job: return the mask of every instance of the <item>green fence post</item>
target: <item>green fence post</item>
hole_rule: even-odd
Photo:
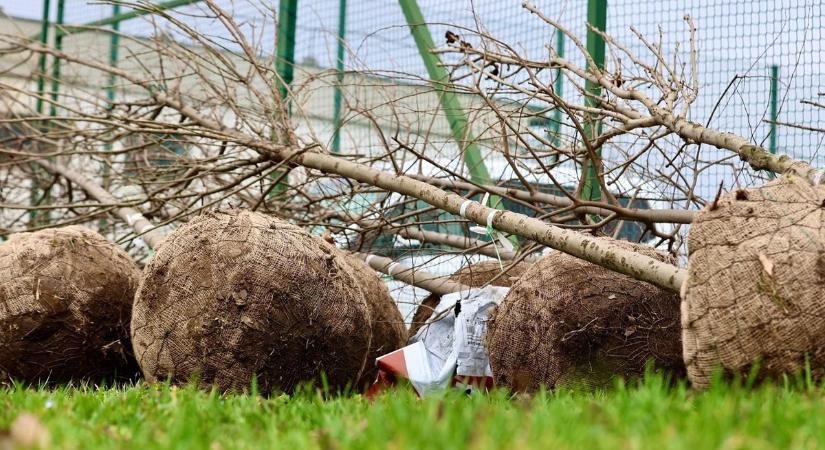
[[[298,0],[280,0],[276,36],[276,56],[275,61],[277,77],[276,83],[280,98],[284,103],[288,115],[291,110],[289,95],[289,87],[294,77],[294,56],[297,10]],[[288,184],[285,180],[285,173],[288,169],[284,168],[273,172],[271,178],[281,180],[273,187],[267,197],[276,197],[281,195],[286,191]]]
[[[94,31],[94,28],[111,25],[131,19],[153,14],[157,10],[166,10],[203,1],[204,0],[170,0],[170,1],[159,3],[150,3],[146,5],[153,8],[150,9],[139,9],[111,16],[79,25],[65,25],[61,26],[63,35]],[[44,0],[44,24],[48,24],[48,8],[49,0]],[[29,38],[35,39],[47,32],[48,27],[46,27],[46,31]],[[45,61],[42,66],[45,67]]]
[[[46,64],[47,58],[45,53],[41,53],[38,62],[38,76],[37,89],[38,97],[36,101],[36,110],[38,115],[42,114],[43,104],[42,96],[44,95],[45,87],[45,82]],[[41,27],[41,31],[39,37],[41,44],[48,45],[48,37],[50,25],[50,0],[43,0],[43,11]]]
[[[421,57],[432,81],[433,86],[439,94],[440,103],[451,129],[453,136],[462,152],[473,182],[480,184],[488,184],[492,181],[482,158],[481,153],[472,136],[466,115],[461,106],[457,96],[450,86],[449,76],[442,66],[439,58],[430,51],[436,47],[416,0],[398,0],[417,46]],[[497,200],[491,200],[491,204],[497,204]]]
[[[39,56],[38,63],[38,70],[36,110],[38,116],[42,116],[44,103],[46,72],[47,55],[43,53]],[[34,175],[30,192],[30,202],[33,206],[39,204],[45,197],[48,193],[44,190],[41,194],[39,179],[43,171],[37,164],[32,164],[31,167]],[[39,39],[44,46],[48,45],[50,24],[50,0],[44,0],[41,28]],[[36,210],[29,211],[29,222],[36,226],[40,221],[42,217]],[[48,126],[45,122],[42,126]]]
[[[277,82],[281,100],[288,100],[288,89],[293,80],[294,74],[294,57],[297,5],[297,0],[280,0],[279,7],[277,30],[276,53],[276,71],[279,78]]]
[[[101,19],[85,23],[79,26],[63,26],[65,34],[71,34],[79,32],[92,31],[87,28],[108,26],[120,22],[135,18],[153,14],[157,10],[163,11],[200,2],[204,0],[171,0],[166,2],[156,3],[142,3],[138,6],[144,6],[151,7],[151,9],[136,9],[125,13],[121,13]]]
[[[53,117],[57,115],[56,104],[58,98],[60,86],[61,66],[61,59],[58,57],[54,57],[53,60],[51,80],[51,98],[52,102],[50,106],[50,116]],[[54,48],[59,51],[62,50],[62,45],[64,34],[62,27],[64,23],[65,0],[58,0],[55,25],[55,29]]]
[[[776,154],[777,150],[777,125],[776,121],[778,120],[778,89],[779,65],[771,65],[770,70],[770,116],[771,120],[770,125],[769,148],[770,153]],[[769,179],[774,179],[776,175],[772,172],[768,172]]]
[[[344,63],[345,51],[344,47],[346,36],[346,20],[347,0],[339,0],[339,12],[336,69],[336,82],[334,94],[333,126],[332,153],[340,153],[340,132],[342,125],[342,115],[341,111],[342,105],[342,86],[344,78]]]
[[[587,70],[592,71],[603,69],[605,56],[605,42],[599,34],[588,28],[586,42],[587,50],[593,61],[594,67],[589,64]],[[602,197],[597,179],[597,169],[589,158],[584,160],[583,173],[586,178],[581,198],[588,200],[598,200]],[[592,27],[602,31],[606,30],[607,0],[588,0],[588,24]],[[601,95],[601,89],[598,83],[586,79],[585,86],[585,106],[594,107],[598,105],[598,99]],[[601,122],[595,117],[588,115],[583,127],[587,139],[592,139],[601,133]],[[600,149],[596,152],[601,155]]]
[[[438,92],[441,107],[445,115],[457,145],[462,152],[464,160],[470,173],[470,178],[473,182],[481,185],[492,184],[492,180],[482,158],[480,150],[474,141],[467,117],[456,94],[452,89],[448,73],[441,64],[440,58],[431,52],[436,47],[416,0],[398,0],[404,15],[434,88]],[[503,205],[499,196],[490,195],[488,205],[493,208],[502,209]],[[518,242],[515,236],[511,236],[509,240],[515,248],[518,248]]]
[[[551,139],[554,146],[558,147],[561,145],[560,132],[562,117],[561,108],[557,106],[553,112],[552,119],[550,123],[550,127]],[[554,94],[560,98],[563,96],[563,73],[561,68],[556,68],[556,77],[554,81]],[[565,41],[563,32],[560,30],[556,30],[556,53],[560,58],[564,58],[564,47]],[[557,162],[560,156],[556,153],[552,159],[553,162]]]
[[[112,32],[110,36],[109,49],[109,65],[116,68],[119,55],[119,34],[120,22],[118,21],[111,24]],[[116,82],[116,77],[113,73],[109,75],[107,90],[107,98],[110,103],[114,101],[115,95],[115,91],[114,86]],[[113,4],[112,15],[116,17],[120,14],[120,4]]]

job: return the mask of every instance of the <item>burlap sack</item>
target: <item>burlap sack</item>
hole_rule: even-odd
[[[488,328],[486,341],[496,384],[517,391],[533,391],[542,386],[553,388],[564,385],[575,385],[593,388],[608,385],[615,376],[632,377],[642,374],[647,362],[651,361],[655,368],[672,371],[678,376],[684,372],[681,351],[678,296],[648,284],[560,252],[553,252],[530,267],[514,285],[494,314]],[[613,242],[661,260],[668,259],[650,247],[618,241]]]
[[[355,275],[350,257],[323,240],[314,237],[297,227],[259,213],[233,210],[207,213],[180,227],[167,237],[144,272],[135,301],[132,328],[134,351],[148,380],[170,379],[177,383],[197,378],[202,385],[215,385],[222,390],[243,390],[255,376],[262,392],[291,391],[301,382],[317,382],[324,373],[331,389],[370,381],[363,378],[371,370],[374,345],[372,309],[362,290],[363,277]],[[378,346],[391,347],[396,343],[386,344],[378,342]]]
[[[136,266],[122,249],[91,230],[77,225],[28,233],[19,233],[0,245],[0,377],[5,380],[12,378],[32,383],[77,380],[99,381],[132,378],[138,371],[131,353],[128,328],[132,302],[140,274]]]
[[[825,253],[825,208],[825,187],[815,187],[800,178],[783,177],[761,187],[729,193],[720,199],[715,209],[705,208],[690,226],[688,238],[689,256],[689,277],[682,290],[682,313],[684,356],[690,381],[696,387],[707,386],[715,369],[723,369],[725,373],[750,372],[753,364],[759,362],[759,379],[802,370],[807,355],[814,378],[820,379],[825,371]]]
[[[371,350],[367,370],[362,378],[366,381],[373,381],[377,372],[374,362],[376,358],[391,352],[405,345],[407,340],[408,333],[399,309],[390,295],[387,286],[378,276],[376,272],[361,259],[340,251],[343,260],[348,264],[361,289],[369,308],[372,334]]]

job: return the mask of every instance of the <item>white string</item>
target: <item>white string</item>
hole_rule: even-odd
[[[486,222],[488,228],[492,228],[493,220],[495,216],[498,211],[494,210],[488,214]]]
[[[461,204],[460,208],[459,215],[464,218],[468,218],[465,215],[467,206],[471,203],[472,203],[472,200],[466,200]]]
[[[818,186],[820,183],[823,176],[823,172],[821,171],[816,171],[814,177],[813,182],[814,186]]]
[[[481,204],[484,206],[488,206],[489,192],[485,192],[481,201]]]

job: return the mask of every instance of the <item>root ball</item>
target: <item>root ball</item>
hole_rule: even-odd
[[[678,296],[651,285],[560,252],[553,252],[530,267],[513,287],[494,313],[488,329],[487,342],[491,365],[497,384],[518,391],[536,391],[541,385],[549,388],[574,385],[592,388],[607,385],[615,376],[634,377],[643,374],[648,361],[652,361],[655,368],[673,371],[678,375],[684,372],[681,351]],[[650,247],[618,241],[611,242],[661,260],[666,258]]]
[[[0,245],[0,372],[5,379],[12,378],[32,383],[49,381],[58,383],[73,380],[101,381],[131,378],[138,372],[132,355],[128,329],[132,303],[140,276],[140,270],[122,249],[95,232],[78,225],[27,233],[18,233]]]
[[[196,379],[204,386],[216,385],[221,390],[244,390],[255,377],[262,392],[291,391],[301,382],[318,382],[323,374],[332,389],[369,382],[374,353],[392,351],[403,341],[394,325],[401,322],[400,313],[393,317],[390,297],[370,290],[378,287],[351,257],[321,239],[312,236],[300,228],[255,212],[232,210],[207,213],[178,228],[167,237],[144,272],[136,298],[132,323],[132,334],[135,353],[146,378],[181,383]]]

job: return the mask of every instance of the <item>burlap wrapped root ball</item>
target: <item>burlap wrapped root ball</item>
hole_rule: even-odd
[[[678,296],[657,287],[560,252],[553,252],[530,267],[514,285],[492,316],[486,339],[491,365],[496,383],[515,391],[535,391],[541,386],[552,389],[560,386],[601,387],[609,385],[616,376],[631,378],[642,375],[649,361],[655,369],[664,370],[683,377],[685,367],[682,363]],[[615,244],[663,261],[673,261],[650,247],[610,240]]]
[[[758,363],[758,379],[764,379],[803,370],[808,357],[813,377],[821,380],[825,371],[825,227],[825,187],[812,185],[799,177],[784,177],[757,188],[737,191],[726,195],[698,214],[688,233],[689,264],[687,281],[682,288],[682,311],[684,355],[692,386],[706,387],[716,369],[726,374],[740,373],[746,377]]]
[[[485,260],[476,263],[466,264],[450,276],[450,280],[471,287],[479,288],[489,283],[494,286],[511,287],[527,269],[529,265],[523,262],[514,263],[510,261]],[[409,335],[414,336],[422,326],[426,324],[440,301],[442,296],[435,294],[429,294],[418,306],[412,320]]]
[[[342,252],[338,252],[341,256],[341,262],[348,264],[366,300],[370,317],[372,337],[366,370],[362,378],[366,382],[373,381],[377,373],[377,368],[374,363],[376,358],[391,352],[405,345],[408,337],[408,331],[398,307],[390,295],[386,284],[377,276],[376,272],[361,259]]]
[[[377,283],[364,281],[369,273],[348,255],[297,227],[259,213],[232,210],[207,213],[178,228],[167,237],[144,272],[135,301],[132,323],[132,335],[135,352],[146,379],[183,383],[197,379],[204,386],[216,386],[223,391],[246,389],[255,377],[262,392],[291,391],[302,382],[318,382],[323,374],[332,389],[369,382],[376,354],[395,350],[404,340],[400,314],[384,290],[377,294],[370,290]]]
[[[0,245],[0,375],[4,379],[12,378],[31,383],[51,382],[116,380],[133,377],[139,371],[132,355],[128,329],[132,303],[140,276],[139,269],[122,249],[95,232],[79,226],[67,227],[16,234]]]

